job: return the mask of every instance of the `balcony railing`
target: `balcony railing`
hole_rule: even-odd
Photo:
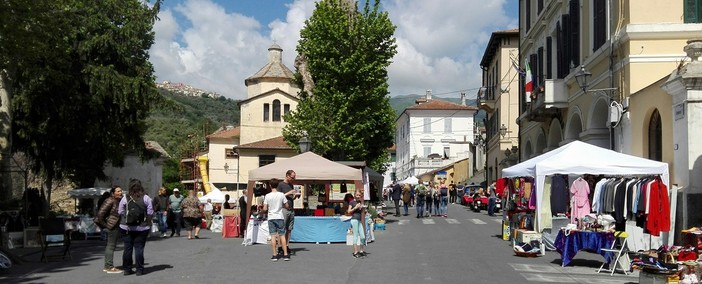
[[[527,110],[526,116],[529,120],[536,121],[543,121],[548,117],[549,117],[559,109],[568,108],[568,93],[566,92],[565,81],[562,79],[546,79],[542,90],[536,90],[536,97],[532,101]]]

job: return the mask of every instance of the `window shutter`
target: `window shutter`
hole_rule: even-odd
[[[576,66],[580,65],[580,17],[579,12],[580,8],[578,0],[571,0],[570,5],[570,10],[569,14],[571,22],[570,23],[571,28],[570,32],[571,40],[571,59],[574,65]]]
[[[700,7],[700,0],[685,0],[684,5],[684,22],[687,23],[699,23],[700,21],[700,11],[702,7]]]
[[[607,30],[606,29],[607,24],[606,13],[606,0],[594,0],[593,3],[594,12],[593,19],[593,52],[597,50],[605,43],[606,39]]]
[[[527,32],[530,30],[531,26],[531,1],[529,0],[525,0],[525,20],[526,30]]]
[[[547,37],[546,40],[546,79],[553,79],[552,74],[552,37]]]

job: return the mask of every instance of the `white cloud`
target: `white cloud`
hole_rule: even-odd
[[[284,20],[278,20],[268,23],[260,23],[252,17],[227,11],[212,0],[187,0],[171,10],[164,10],[159,14],[160,20],[155,24],[156,40],[151,50],[151,60],[154,64],[159,81],[167,80],[186,83],[198,88],[214,91],[231,98],[242,99],[246,97],[244,79],[258,71],[267,61],[267,49],[274,41],[284,49],[283,56],[284,63],[292,70],[300,30],[314,10],[314,0],[297,0],[287,5],[288,10]],[[388,0],[382,2],[397,28],[395,35],[397,39],[398,51],[389,70],[390,95],[423,94],[426,89],[432,89],[436,94],[480,87],[481,74],[479,63],[487,41],[492,31],[516,27],[516,20],[505,15],[506,0],[444,0],[438,1],[410,0]],[[186,19],[189,23],[178,23],[176,19]],[[477,92],[469,91],[469,97]]]

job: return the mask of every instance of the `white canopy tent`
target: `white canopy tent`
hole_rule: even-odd
[[[502,170],[502,177],[510,178],[530,176],[535,178],[536,192],[537,210],[542,207],[543,195],[543,188],[546,176],[557,174],[581,175],[585,174],[622,175],[660,175],[662,180],[670,189],[668,164],[621,153],[579,141],[574,141],[556,149],[511,167]],[[540,214],[535,214],[535,230],[540,232],[544,229]],[[674,228],[674,218],[671,218],[671,229]],[[675,212],[674,202],[671,206],[671,212]],[[670,234],[668,243],[672,242]]]
[[[211,190],[208,194],[204,195],[201,197],[199,197],[199,201],[202,203],[206,203],[208,199],[210,199],[212,203],[223,203],[225,200],[225,194],[221,190],[214,186],[214,184],[210,183]]]
[[[397,183],[404,184],[417,185],[419,182],[418,178],[414,176],[411,176],[406,179],[402,181],[401,181]]]

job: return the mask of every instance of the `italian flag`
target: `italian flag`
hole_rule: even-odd
[[[526,69],[525,76],[525,84],[526,102],[530,102],[531,100],[531,94],[533,90],[533,82],[532,75],[530,67],[528,60],[526,60],[525,63],[525,71]]]

